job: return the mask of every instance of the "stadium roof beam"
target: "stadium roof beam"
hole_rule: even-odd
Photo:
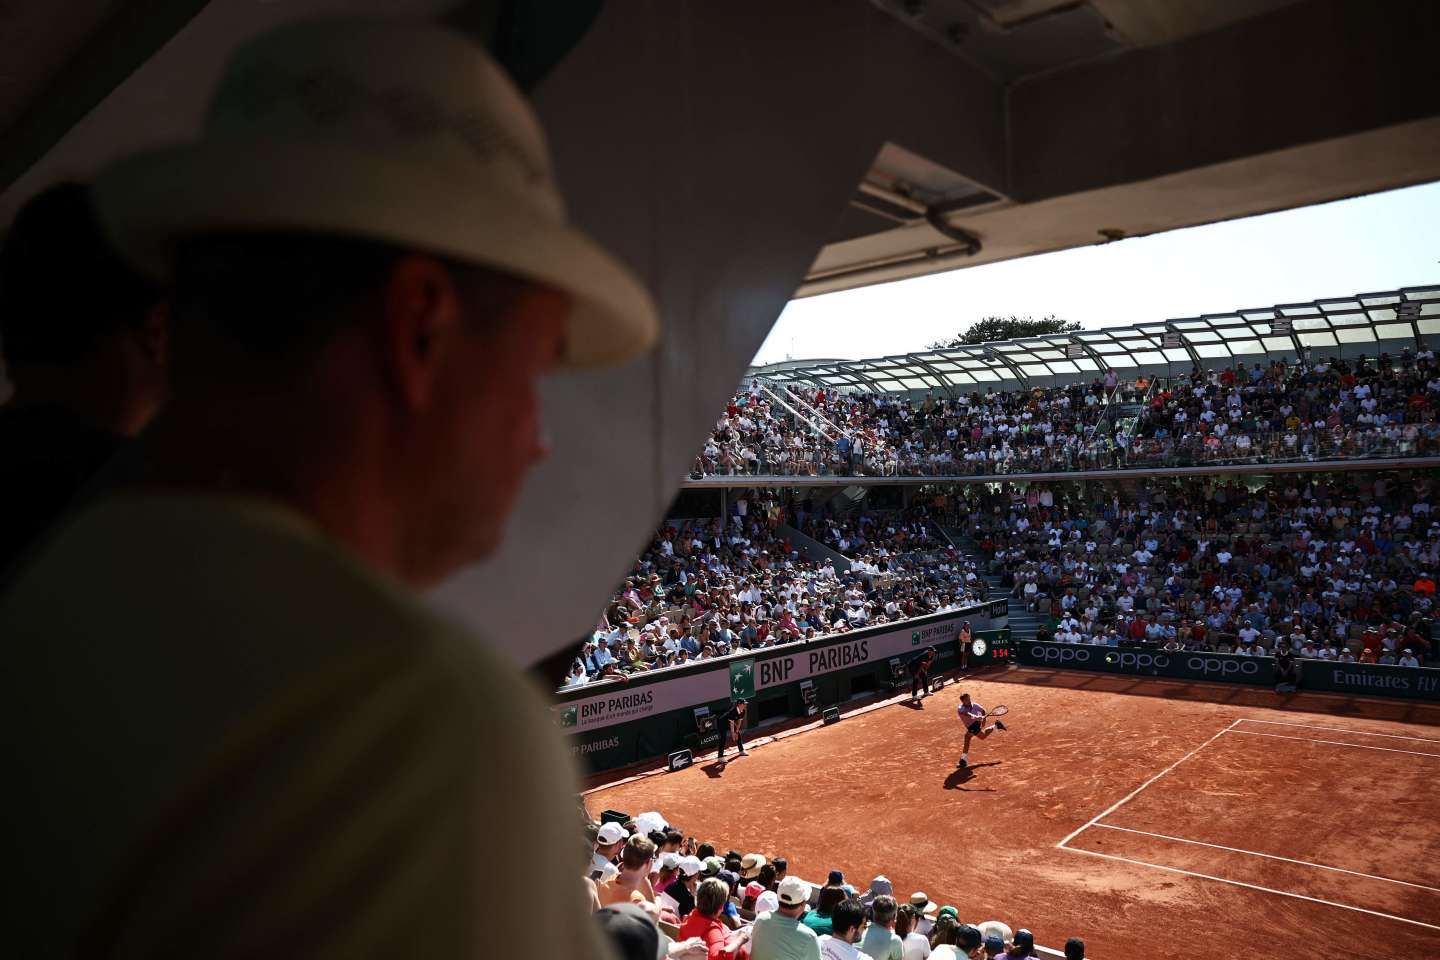
[[[965,375],[977,388],[983,383],[977,372],[1002,368],[1024,387],[1034,382],[1033,368],[1042,367],[1049,375],[1070,382],[1106,368],[1159,370],[1179,362],[1197,366],[1242,363],[1249,357],[1270,359],[1303,357],[1316,347],[1344,357],[1419,344],[1425,336],[1440,336],[1440,285],[1256,308],[1119,327],[1001,341],[837,364],[828,360],[809,366],[796,360],[756,371],[777,379],[807,379],[832,366],[844,367],[852,384],[923,380],[922,371],[943,383],[952,395],[961,387],[957,375]],[[1094,371],[1083,368],[1081,358],[1069,356],[1072,345],[1079,345]],[[1178,346],[1167,346],[1168,334],[1178,337]]]
[[[870,476],[854,475],[811,476],[805,475],[715,475],[683,480],[680,487],[697,489],[752,488],[785,488],[955,485],[1084,480],[1112,482],[1130,479],[1223,475],[1270,475],[1294,473],[1320,473],[1402,471],[1440,469],[1440,456],[1415,456],[1398,458],[1358,458],[1329,460],[1233,463],[1221,462],[1188,466],[1077,469],[1060,471],[995,474]]]

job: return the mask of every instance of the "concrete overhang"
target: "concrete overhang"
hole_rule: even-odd
[[[952,113],[941,105],[926,128],[912,129],[901,120],[802,283],[799,297],[1360,195],[1440,179],[1440,98],[1435,97],[1434,44],[1440,37],[1440,5],[1421,3],[1370,4],[1333,0],[1296,3],[1224,4],[1111,2],[1065,3],[987,3],[1033,30],[1048,20],[1104,14],[1117,42],[1102,52],[1044,69],[999,78],[1004,131],[999,175],[937,145],[929,127],[945,128]],[[987,200],[933,217],[925,212],[983,191]],[[895,156],[910,157],[908,169],[924,168],[922,176],[897,176]],[[941,5],[922,5],[922,19],[938,23]],[[875,1],[903,20],[909,4]],[[950,54],[965,60],[974,32]],[[891,204],[877,207],[876,194],[888,195]],[[926,35],[938,50],[945,38]]]

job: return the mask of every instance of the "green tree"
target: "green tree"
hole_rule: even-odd
[[[985,318],[973,324],[957,337],[934,342],[928,348],[938,350],[992,341],[1075,331],[1083,329],[1078,322],[1065,321],[1052,315],[1039,319],[1012,315],[1008,317],[993,316]]]

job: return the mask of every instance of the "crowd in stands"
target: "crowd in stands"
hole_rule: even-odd
[[[998,920],[967,923],[958,907],[935,903],[925,892],[914,892],[902,903],[888,878],[877,875],[863,891],[847,882],[842,870],[831,870],[824,884],[818,887],[789,873],[787,859],[755,853],[723,852],[714,844],[695,841],[651,811],[624,822],[588,823],[591,856],[585,883],[596,921],[624,960],[653,960],[664,957],[700,960],[954,960],[958,958],[1018,960],[1036,955],[1033,933]],[[1084,960],[1085,942],[1072,937],[1063,949],[1066,960]]]
[[[573,663],[564,683],[567,688],[638,671],[651,670],[952,610],[984,599],[984,583],[973,560],[955,550],[930,519],[931,506],[919,503],[899,512],[858,512],[842,518],[808,508],[804,502],[782,505],[772,490],[755,497],[737,496],[729,517],[666,523],[643,551]],[[805,556],[789,532],[797,528],[832,548],[843,557]]]
[[[927,476],[993,474],[1265,460],[1307,460],[1360,456],[1410,456],[1432,454],[1440,440],[1436,402],[1440,389],[1440,373],[1431,350],[1424,346],[1391,357],[1243,364],[1161,380],[1147,376],[1122,381],[1113,369],[1085,384],[912,400],[903,395],[851,393],[754,381],[731,399],[696,460],[692,475],[812,475]]]
[[[1407,350],[1393,361],[1383,354],[1378,362],[1337,360],[1287,366],[1281,363],[1198,372],[1151,392],[1128,453],[1128,462],[1203,462],[1217,460],[1307,460],[1367,455],[1410,456],[1433,454],[1440,432],[1435,403],[1440,393],[1440,370],[1427,347],[1414,354]]]
[[[1436,477],[1433,473],[1280,474],[1254,487],[1208,478],[1175,478],[1138,485],[1060,483],[973,494],[968,515],[986,570],[1000,576],[1026,608],[1049,615],[1048,638],[1056,641],[1266,655],[1282,650],[1299,657],[1416,666],[1434,660],[1435,570],[1440,569],[1440,509],[1436,509]]]

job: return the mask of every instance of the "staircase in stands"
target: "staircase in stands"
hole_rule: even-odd
[[[1006,596],[1010,598],[1008,623],[1011,631],[1012,642],[1033,640],[1048,620],[1046,615],[1029,611],[1017,597],[1013,596],[1000,575],[988,571],[985,560],[976,541],[960,529],[948,526],[941,529],[957,548],[977,564],[987,584],[987,599],[998,599]]]

